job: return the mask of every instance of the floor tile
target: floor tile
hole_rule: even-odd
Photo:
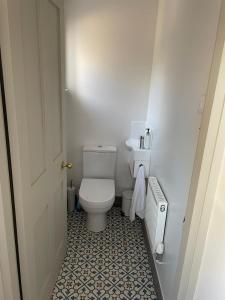
[[[120,208],[114,208],[108,213],[107,220],[107,227],[105,231],[98,233],[89,232],[86,226],[87,216],[85,212],[75,213],[68,215],[68,250],[59,276],[54,289],[52,299],[55,300],[93,300],[97,299],[106,300],[127,300],[132,299],[153,300],[157,299],[152,276],[147,250],[145,245],[142,227],[142,221],[137,218],[134,222],[130,223],[129,218],[121,216]]]

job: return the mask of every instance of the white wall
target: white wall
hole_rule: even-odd
[[[199,112],[199,105],[204,100],[215,41],[217,25],[219,14],[220,0],[173,0],[169,1],[161,0],[160,5],[157,28],[156,45],[152,70],[149,108],[148,113],[148,121],[153,130],[152,175],[156,175],[169,202],[169,209],[165,237],[165,247],[164,264],[156,266],[165,300],[175,300],[176,287],[175,278],[182,232],[182,227],[188,196],[201,116]]]
[[[66,83],[70,92],[67,96],[67,104],[68,160],[74,163],[74,168],[69,174],[69,179],[74,178],[77,186],[79,185],[82,172],[82,146],[86,144],[112,144],[118,146],[117,181],[117,193],[132,184],[126,159],[126,151],[124,145],[125,138],[129,137],[131,121],[140,120],[145,121],[148,102],[149,88],[153,51],[155,25],[157,10],[157,0],[115,0],[111,1],[95,0],[66,0],[65,5],[66,63]]]

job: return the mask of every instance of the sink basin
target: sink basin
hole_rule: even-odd
[[[129,139],[125,141],[125,144],[128,150],[131,151],[135,149],[139,149],[139,147],[140,141],[137,139]]]
[[[139,146],[140,143],[138,139],[129,139],[125,141],[125,144],[128,150],[132,152],[133,152],[133,159],[136,160],[150,160],[150,149],[140,149]]]
[[[150,149],[140,149],[139,146],[139,139],[129,139],[125,141],[125,144],[129,152],[128,159],[130,171],[133,178],[136,178],[138,170],[141,164],[142,165],[143,165],[145,169],[145,175],[146,179],[149,175],[150,167],[150,156],[151,152]]]

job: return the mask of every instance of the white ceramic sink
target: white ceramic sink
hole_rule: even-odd
[[[140,141],[137,139],[129,139],[125,141],[125,144],[128,150],[131,151],[135,149],[138,149],[139,147]]]
[[[132,152],[133,152],[133,160],[150,160],[150,149],[141,149],[139,148],[140,142],[138,139],[129,139],[125,141],[125,144],[128,150]]]

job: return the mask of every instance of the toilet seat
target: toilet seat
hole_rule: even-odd
[[[93,207],[95,208],[100,207],[102,208],[109,205],[109,202],[114,202],[115,194],[115,183],[113,179],[103,179],[87,178],[83,178],[81,184],[81,186],[79,192],[79,196],[81,199],[81,201],[86,203],[90,208]]]

